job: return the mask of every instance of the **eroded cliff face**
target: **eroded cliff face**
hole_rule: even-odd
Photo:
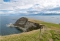
[[[16,21],[14,25],[15,27],[25,32],[38,29],[40,28],[40,29],[44,26],[37,24],[39,23],[33,23],[35,22],[28,21],[28,19],[24,17],[22,17]]]

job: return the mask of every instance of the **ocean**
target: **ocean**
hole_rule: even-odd
[[[60,22],[60,16],[26,16],[14,15],[10,15],[6,16],[0,16],[0,35],[4,36],[7,35],[15,34],[22,33],[21,31],[13,27],[14,28],[11,28],[6,26],[7,24],[12,23],[14,24],[19,18],[24,17],[30,18],[33,19],[42,21],[52,23],[59,24]]]

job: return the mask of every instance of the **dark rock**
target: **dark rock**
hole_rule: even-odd
[[[25,32],[37,29],[41,28],[40,29],[44,28],[43,27],[43,25],[39,25],[38,23],[33,23],[35,22],[28,21],[28,19],[24,17],[23,17],[19,19],[15,22],[14,26],[19,29],[20,29]]]
[[[23,17],[19,19],[15,22],[14,26],[15,24],[15,26],[19,26],[23,27],[26,23],[28,20],[27,18]]]

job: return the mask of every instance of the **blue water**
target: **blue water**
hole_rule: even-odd
[[[14,16],[10,15],[11,16],[7,15],[9,16],[0,16],[0,35],[4,35],[17,34],[22,32],[15,28],[10,28],[6,26],[6,24],[13,23],[14,24],[18,18],[19,19],[21,17],[25,17],[33,19],[39,20],[47,22],[59,24],[60,22],[60,16],[25,16],[13,15]]]
[[[1,16],[0,20],[1,18],[0,23],[0,35],[7,35],[20,33],[22,32],[20,31],[15,28],[12,28],[5,26],[10,23],[15,23],[16,20],[12,20],[16,17],[6,16]]]

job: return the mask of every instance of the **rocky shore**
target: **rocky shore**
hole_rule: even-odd
[[[32,30],[41,29],[42,29],[44,25],[41,25],[37,23],[30,21],[28,21],[28,18],[24,17],[22,17],[18,19],[13,25],[18,29],[24,31],[22,32],[27,32]]]

